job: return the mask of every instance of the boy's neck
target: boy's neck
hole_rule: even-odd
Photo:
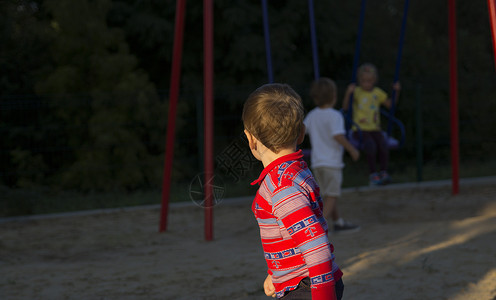
[[[324,109],[331,108],[334,106],[331,104],[327,104],[319,106],[320,109]]]
[[[277,154],[268,149],[262,153],[260,153],[262,163],[264,167],[264,168],[277,159],[281,157],[295,152],[297,150],[294,148],[288,148],[280,150]]]
[[[371,92],[374,88],[375,86],[365,88],[362,86],[360,86],[361,89],[366,92]]]

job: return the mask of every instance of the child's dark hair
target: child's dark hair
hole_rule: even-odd
[[[249,132],[265,146],[275,153],[278,153],[281,149],[293,146],[297,141],[303,129],[304,110],[300,96],[287,84],[274,83],[263,85],[250,94],[244,105],[242,116],[245,129]]]
[[[334,106],[336,101],[337,93],[337,88],[335,82],[329,78],[325,77],[321,77],[313,82],[310,89],[310,96],[313,100],[316,106],[321,107],[327,105]]]

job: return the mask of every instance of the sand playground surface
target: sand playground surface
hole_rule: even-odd
[[[227,200],[214,207],[214,241],[206,242],[204,236],[204,214],[201,208],[192,204],[171,205],[167,232],[158,234],[159,210],[157,206],[144,208],[103,211],[98,213],[0,220],[0,299],[271,299],[264,295],[262,285],[266,275],[266,267],[261,248],[257,224],[250,209],[250,199]],[[496,177],[480,181],[462,181],[459,195],[452,196],[450,182],[424,185],[394,185],[384,188],[361,188],[345,191],[338,205],[342,216],[362,226],[361,232],[346,234],[329,234],[330,239],[336,250],[336,258],[344,273],[345,290],[343,299],[416,299],[489,300],[496,299]]]

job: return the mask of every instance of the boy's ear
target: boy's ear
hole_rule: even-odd
[[[297,140],[297,145],[301,145],[299,144],[303,143],[305,137],[306,127],[303,123],[302,126],[302,127],[300,131],[300,134]]]
[[[245,129],[244,132],[248,140],[249,145],[250,149],[255,150],[257,149],[256,138],[249,132]]]

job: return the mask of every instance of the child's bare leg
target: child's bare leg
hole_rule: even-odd
[[[324,196],[323,199],[324,200],[323,207],[323,214],[327,221],[328,220],[337,221],[339,218],[339,216],[337,208],[337,197],[333,196]]]
[[[323,199],[324,202],[323,207],[323,214],[329,225],[329,229],[334,230],[334,232],[353,232],[359,230],[360,226],[354,224],[346,221],[339,217],[337,206],[338,197],[332,196],[324,196]]]

